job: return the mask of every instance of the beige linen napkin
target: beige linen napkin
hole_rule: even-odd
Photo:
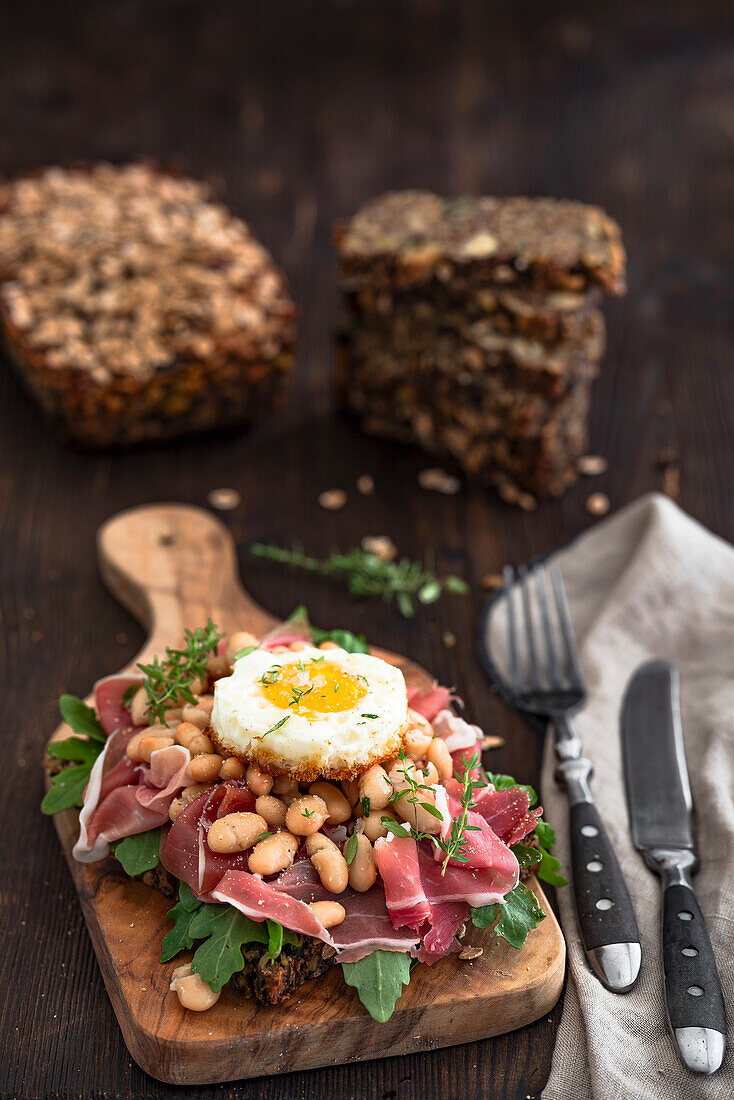
[[[666,497],[648,494],[586,533],[554,557],[563,573],[589,693],[589,703],[576,719],[577,730],[595,769],[592,789],[626,877],[640,927],[643,954],[640,978],[630,994],[616,995],[606,991],[590,973],[579,939],[571,887],[557,891],[560,916],[568,945],[569,974],[564,1007],[544,1100],[690,1100],[730,1100],[734,1095],[734,1052],[732,1048],[734,996],[734,548],[708,532]],[[628,678],[640,663],[655,656],[674,662],[680,670],[683,729],[695,809],[701,868],[694,881],[719,966],[729,1020],[729,1046],[723,1067],[715,1077],[702,1077],[685,1070],[679,1062],[666,1023],[660,938],[660,886],[631,844],[623,785],[618,721],[621,701]],[[554,755],[550,739],[546,747],[541,787],[545,816],[557,829],[556,855],[569,867],[568,810],[565,794],[553,781]],[[492,653],[502,648],[501,633],[492,627]]]

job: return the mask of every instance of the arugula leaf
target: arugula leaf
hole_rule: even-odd
[[[294,945],[298,945],[298,935],[291,930],[285,928],[277,922],[270,919],[266,919],[266,923],[268,934],[268,955],[271,960],[275,961],[286,944]]]
[[[329,631],[310,626],[310,630],[315,644],[319,645],[324,641],[328,640],[332,641],[350,653],[369,653],[369,649],[364,635],[356,635],[346,629],[336,629]]]
[[[214,992],[219,992],[232,976],[244,968],[245,962],[242,952],[242,945],[252,942],[269,943],[269,935],[264,923],[254,922],[229,905],[205,904],[195,914],[188,928],[188,935],[194,939],[205,939],[195,951],[192,961],[192,970],[200,974],[201,978],[208,983]]]
[[[401,995],[403,986],[409,984],[411,960],[409,954],[402,952],[378,950],[357,962],[341,964],[346,984],[356,989],[361,1002],[373,1018],[379,1022],[386,1022],[393,1013],[397,1000]]]
[[[519,843],[512,846],[511,850],[518,860],[520,868],[534,867],[541,863],[542,859],[542,852],[536,847]]]
[[[126,837],[112,843],[110,847],[127,874],[132,876],[141,874],[156,867],[159,862],[160,838],[160,828]]]
[[[67,722],[74,732],[85,735],[91,739],[103,743],[107,740],[107,736],[102,727],[94,710],[77,697],[65,694],[60,697],[59,708],[63,718]]]
[[[529,785],[517,783],[513,777],[504,774],[487,772],[487,780],[498,790],[503,790],[518,787],[529,794],[531,808],[538,800],[537,795],[533,787]]]
[[[567,880],[559,873],[561,866],[560,860],[545,850],[541,844],[540,848],[541,858],[540,863],[536,871],[537,877],[550,885],[559,887],[567,885]]]
[[[124,690],[122,697],[122,704],[124,708],[129,708],[141,685],[138,683],[132,683]]]
[[[92,760],[65,768],[52,778],[50,788],[43,799],[41,805],[41,812],[47,815],[53,815],[74,806],[81,807],[83,803],[83,793],[89,779],[92,765]]]
[[[479,928],[485,928],[497,921],[493,930],[495,934],[506,940],[511,946],[517,949],[522,947],[530,930],[536,927],[545,918],[545,914],[539,906],[532,892],[522,884],[518,884],[514,889],[507,894],[502,905],[494,904],[471,909],[472,922]]]
[[[174,923],[174,927],[163,937],[160,963],[166,963],[176,956],[180,951],[189,949],[193,946],[194,938],[189,931],[193,920],[203,903],[196,898],[188,885],[183,882],[179,882],[179,900],[167,914],[167,919]]]
[[[556,840],[555,830],[541,816],[538,820],[534,831],[540,843],[546,850],[550,850],[555,846]]]
[[[98,742],[83,739],[79,737],[73,736],[61,741],[53,742],[48,745],[46,751],[48,756],[54,759],[77,761],[83,763],[94,762],[102,750]]]

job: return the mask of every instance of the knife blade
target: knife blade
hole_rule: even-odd
[[[715,958],[703,916],[690,879],[698,864],[692,822],[692,801],[685,755],[680,710],[678,669],[665,661],[651,661],[641,666],[633,675],[627,687],[622,708],[621,729],[624,775],[632,840],[650,868],[661,877],[663,958],[666,1001],[670,1026],[682,1061],[693,1072],[711,1074],[722,1064],[726,1042],[726,1014]]]

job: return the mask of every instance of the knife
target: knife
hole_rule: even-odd
[[[669,1022],[683,1063],[696,1073],[711,1074],[722,1064],[726,1042],[726,1016],[721,985],[710,940],[690,878],[698,864],[692,825],[692,802],[681,727],[678,669],[666,662],[657,660],[641,665],[627,685],[622,711],[621,732],[627,802],[633,843],[651,869],[662,878],[662,938],[665,990]]]

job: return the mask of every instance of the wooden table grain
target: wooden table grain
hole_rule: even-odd
[[[117,455],[83,456],[57,446],[4,366],[0,374],[0,562],[3,656],[0,881],[0,1097],[72,1100],[182,1097],[283,1100],[305,1097],[405,1100],[535,1097],[547,1077],[559,1011],[518,1033],[449,1050],[205,1089],[169,1088],[144,1076],[126,1052],[83,927],[80,909],[51,824],[39,815],[42,745],[56,723],[56,699],[63,690],[84,693],[97,677],[127,662],[141,640],[138,629],[106,592],[97,574],[93,537],[102,520],[121,508],[160,499],[205,504],[212,488],[234,487],[242,504],[224,517],[237,538],[247,588],[265,607],[282,616],[304,601],[318,624],[355,626],[380,645],[408,654],[459,688],[473,716],[508,741],[495,755],[496,768],[537,780],[541,744],[491,695],[474,658],[474,635],[483,575],[561,544],[594,522],[583,506],[591,491],[604,491],[615,509],[648,490],[678,490],[681,505],[723,537],[733,539],[734,402],[731,361],[734,311],[734,28],[730,4],[634,1],[593,8],[585,4],[290,0],[246,4],[135,0],[47,5],[25,0],[5,12],[0,37],[0,172],[11,173],[49,162],[150,155],[211,179],[225,199],[251,223],[287,269],[301,312],[299,369],[283,414],[253,431]],[[479,487],[467,485],[454,498],[421,491],[415,476],[428,463],[418,452],[368,439],[334,411],[330,374],[338,301],[328,234],[332,220],[384,188],[424,185],[442,191],[550,194],[600,202],[621,221],[630,255],[629,295],[608,307],[609,349],[592,407],[592,449],[610,458],[609,472],[529,514],[513,510]],[[389,534],[406,555],[434,550],[439,569],[467,577],[472,598],[449,597],[406,623],[381,604],[351,606],[340,590],[249,559],[250,539],[301,540],[314,554],[357,543],[366,534]],[[332,486],[347,489],[350,502],[339,514],[321,511],[316,495]],[[365,472],[376,479],[374,496],[359,496],[354,481]]]

